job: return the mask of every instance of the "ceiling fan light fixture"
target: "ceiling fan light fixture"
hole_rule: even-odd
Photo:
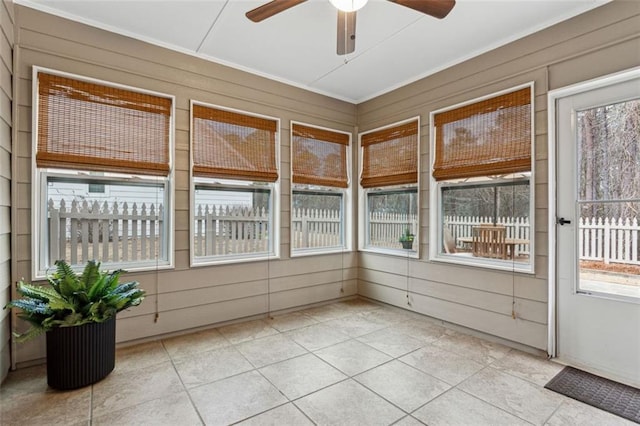
[[[339,10],[345,12],[353,12],[358,10],[365,6],[368,0],[330,0],[333,6]]]

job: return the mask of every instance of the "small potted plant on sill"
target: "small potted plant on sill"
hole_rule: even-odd
[[[48,276],[48,285],[35,285],[19,282],[17,289],[22,298],[9,302],[4,308],[17,308],[21,310],[19,317],[29,323],[31,327],[23,334],[15,334],[19,343],[28,340],[46,332],[47,372],[47,382],[50,387],[62,390],[79,388],[96,382],[107,376],[115,367],[115,347],[116,313],[124,309],[141,304],[146,292],[138,288],[139,282],[133,281],[119,284],[119,277],[123,270],[117,270],[112,272],[100,271],[100,262],[88,261],[81,275],[76,274],[64,260],[55,261],[56,271]]]
[[[399,241],[402,245],[403,249],[412,249],[415,235],[410,232],[409,228],[405,228],[405,229],[404,233],[400,236]]]

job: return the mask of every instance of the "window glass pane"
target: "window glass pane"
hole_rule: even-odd
[[[400,190],[367,192],[368,225],[367,246],[395,249],[405,249],[415,250],[414,241],[418,241],[418,227],[417,188],[409,188]]]
[[[640,189],[640,101],[638,99],[600,106],[577,112],[578,184],[578,205],[579,209],[578,228],[579,279],[578,286],[580,290],[595,293],[607,293],[620,296],[640,298],[640,250],[639,245]]]
[[[202,185],[196,185],[195,192],[194,231],[194,253],[196,257],[239,257],[258,254],[267,254],[272,251],[271,224],[272,219],[271,210],[271,188],[213,188]]]
[[[104,194],[105,190],[105,185],[101,183],[90,183],[88,186],[88,192],[91,193],[97,193]]]
[[[462,256],[469,256],[522,262],[529,263],[530,216],[530,186],[527,180],[517,182],[508,182],[446,186],[441,186],[442,220],[442,245],[440,252]],[[487,241],[480,241],[483,234]],[[481,228],[487,228],[484,233]]]
[[[341,193],[294,191],[292,200],[291,235],[293,249],[321,248],[338,247],[343,246],[343,197]]]
[[[109,264],[131,264],[136,266],[155,265],[159,261],[164,263],[168,261],[166,236],[168,227],[165,205],[166,201],[165,180],[158,183],[97,182],[93,182],[83,179],[47,177],[45,215],[46,220],[41,237],[46,258],[43,270],[51,266],[57,259],[64,259],[72,265],[81,265],[92,259],[102,262],[105,267]],[[101,193],[93,192],[88,189],[94,185],[101,185],[105,190]]]
[[[595,201],[600,200],[640,200],[640,169],[638,165],[640,161],[640,100],[631,100],[576,112],[577,125],[579,180],[579,200]]]

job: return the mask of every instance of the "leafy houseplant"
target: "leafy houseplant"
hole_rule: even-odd
[[[404,233],[400,236],[399,241],[402,245],[404,249],[412,249],[414,239],[415,235],[410,232],[409,228],[405,228]]]
[[[17,308],[21,310],[19,317],[29,323],[31,327],[24,333],[15,335],[19,342],[31,339],[45,332],[47,336],[47,373],[49,386],[60,389],[72,389],[93,383],[103,378],[113,370],[115,363],[115,319],[117,312],[132,306],[140,305],[146,293],[138,288],[139,282],[133,281],[119,284],[119,277],[123,270],[117,270],[112,272],[100,271],[100,262],[88,261],[81,275],[76,274],[64,260],[55,261],[56,271],[48,276],[48,285],[39,286],[20,282],[16,291],[24,297],[8,303],[4,308]]]

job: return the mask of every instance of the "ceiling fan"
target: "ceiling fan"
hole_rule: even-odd
[[[329,0],[338,9],[337,46],[337,55],[343,55],[351,53],[355,50],[355,39],[356,11],[363,7],[369,0]],[[412,9],[439,19],[445,18],[455,5],[455,0],[387,0],[389,1]],[[254,22],[259,22],[304,2],[307,0],[273,0],[246,13],[247,18]]]

